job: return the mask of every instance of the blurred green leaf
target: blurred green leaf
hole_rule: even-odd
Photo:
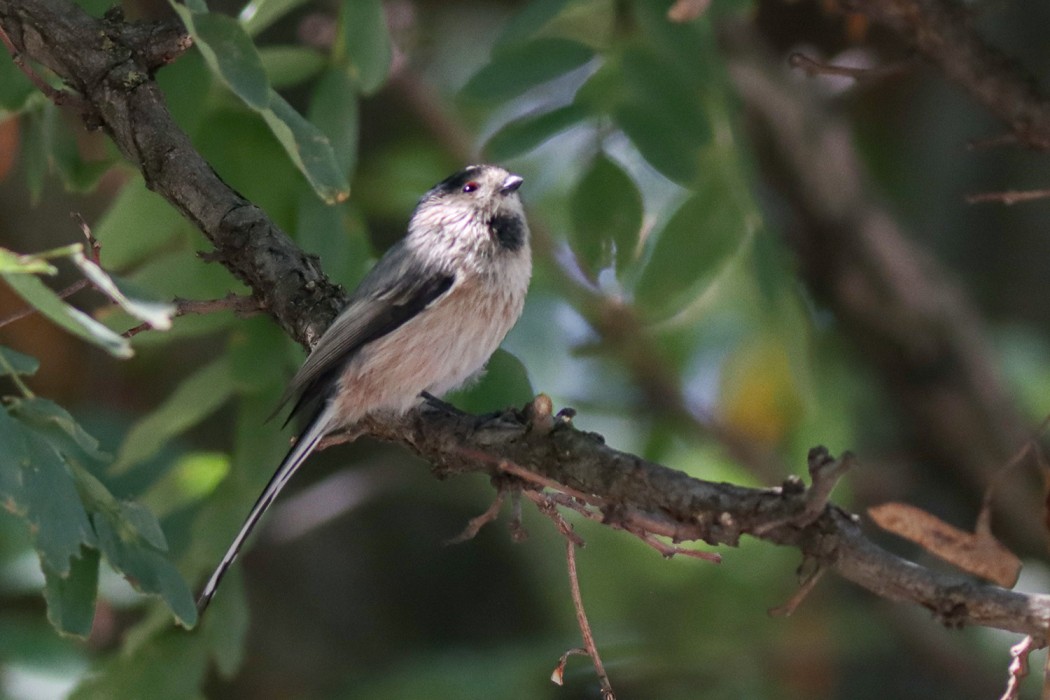
[[[485,100],[505,100],[516,96],[534,87],[565,74],[583,65],[593,58],[594,50],[579,42],[558,38],[542,38],[520,45],[512,46],[494,54],[490,62],[475,74],[463,89],[463,96]]]
[[[129,342],[83,312],[65,303],[62,299],[35,276],[18,274],[3,274],[5,281],[22,299],[36,308],[39,312],[70,333],[102,348],[116,357],[123,358],[130,357],[133,353]]]
[[[634,102],[617,107],[614,114],[617,123],[648,163],[666,177],[683,185],[689,185],[695,181],[699,173],[699,160],[698,145],[688,138],[668,116],[649,105]]]
[[[171,6],[183,21],[193,38],[195,44],[216,76],[221,78],[234,94],[253,109],[260,110],[266,109],[270,102],[270,85],[258,53],[250,37],[241,25],[231,17],[198,9],[204,5],[199,2],[182,4],[169,0]]]
[[[533,399],[535,394],[524,365],[516,356],[502,349],[498,349],[489,360],[484,373],[476,383],[449,396],[447,400],[459,409],[475,413],[488,413],[514,406],[521,406]]]
[[[30,376],[35,374],[39,368],[39,361],[33,357],[19,352],[7,347],[0,346],[0,353],[3,357],[3,361],[0,364],[0,376],[15,374],[26,376]]]
[[[346,177],[351,177],[356,166],[359,130],[359,101],[351,79],[346,71],[331,67],[323,73],[314,88],[308,113],[311,120],[330,141],[339,170]]]
[[[228,358],[224,355],[216,361],[199,369],[180,383],[176,389],[162,405],[136,422],[125,440],[111,469],[112,474],[119,474],[155,454],[166,442],[197,424],[216,410],[232,396],[234,388]]]
[[[201,634],[206,640],[209,650],[219,673],[223,678],[232,678],[243,663],[245,652],[245,640],[249,629],[250,613],[244,587],[238,571],[233,571],[223,583],[222,595],[217,597],[209,607],[207,617],[202,621]]]
[[[568,0],[533,0],[532,2],[526,3],[520,11],[507,22],[497,40],[495,45],[500,48],[510,45],[523,42],[534,35],[562,11],[568,3]]]
[[[732,205],[732,197],[721,180],[706,180],[705,187],[682,205],[656,237],[652,250],[635,290],[636,301],[645,310],[660,317],[673,313],[695,297],[738,247],[745,232],[744,221],[737,208]]]
[[[131,653],[111,656],[98,668],[84,678],[69,696],[70,700],[190,700],[203,697],[200,687],[207,667],[207,654],[204,640],[198,635],[168,633],[139,646]]]
[[[374,93],[385,81],[389,72],[392,59],[392,48],[382,0],[343,0],[339,26],[340,40],[349,61],[348,71],[362,94],[368,95]]]
[[[250,0],[239,13],[238,18],[245,30],[250,35],[255,36],[291,11],[306,3],[308,0]]]
[[[25,255],[0,247],[0,274],[42,274],[53,275],[57,273],[57,269],[44,258],[34,255]]]
[[[616,268],[621,271],[633,258],[639,239],[644,213],[641,195],[635,183],[619,165],[603,153],[599,153],[581,179],[570,201],[570,209],[573,226],[570,230],[571,247],[584,267],[593,274],[615,262]]]
[[[37,93],[36,89],[25,74],[16,66],[9,52],[3,49],[0,53],[0,119],[7,113],[16,113],[24,109],[31,95]]]
[[[44,596],[47,603],[47,616],[49,621],[59,632],[84,638],[90,634],[94,617],[96,601],[100,558],[98,550],[91,548],[81,548],[81,555],[72,559],[70,571],[65,575],[61,575],[46,564],[42,564],[45,581]]]
[[[349,194],[349,184],[338,165],[330,142],[322,132],[298,113],[281,97],[271,90],[270,108],[261,112],[267,124],[298,168],[306,177],[317,194],[326,202],[331,204],[345,200]]]
[[[327,62],[325,56],[315,49],[310,47],[289,45],[263,47],[259,49],[260,57],[271,86],[276,89],[290,87],[300,84],[318,74],[325,66]]]
[[[22,424],[16,420],[5,410],[0,410],[0,471],[0,498],[4,509],[16,515],[25,515],[25,497],[21,470],[28,461],[29,457],[27,442],[27,432]]]
[[[148,189],[141,177],[132,177],[121,189],[104,214],[93,226],[92,233],[102,245],[102,257],[107,269],[119,271],[143,262],[150,253],[171,246],[174,238],[185,231],[189,226],[173,207],[161,197]]]
[[[230,458],[226,453],[214,452],[192,452],[181,457],[152,484],[148,492],[141,497],[143,503],[160,517],[200,500],[212,492],[228,473],[230,468]]]
[[[588,118],[590,114],[586,108],[577,104],[572,104],[549,111],[529,115],[508,123],[493,135],[485,145],[485,150],[488,157],[496,161],[504,160],[529,152],[555,135],[572,127]]]
[[[49,122],[50,134],[49,141],[51,145],[50,153],[52,164],[60,177],[67,191],[76,192],[92,192],[101,178],[117,161],[115,150],[107,148],[103,158],[88,161],[83,158],[75,131],[65,120],[56,119]]]
[[[130,298],[122,292],[113,278],[96,263],[78,251],[72,255],[72,260],[94,287],[136,320],[144,322],[156,330],[169,330],[176,310],[173,304],[152,302]]]
[[[712,130],[703,108],[701,91],[685,75],[681,68],[648,48],[636,47],[624,52],[618,64],[626,91],[612,111],[617,123],[651,165],[670,179],[688,186],[699,176],[700,149],[711,141]]]

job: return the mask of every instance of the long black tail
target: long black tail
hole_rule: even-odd
[[[202,615],[215,593],[224,575],[236,558],[242,546],[265,512],[319,442],[330,431],[335,411],[331,402],[327,402],[307,427],[281,463],[259,497],[246,519],[240,530],[205,586],[197,602],[198,613]]]

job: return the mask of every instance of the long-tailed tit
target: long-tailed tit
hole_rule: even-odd
[[[521,313],[531,274],[529,233],[518,191],[523,178],[493,165],[473,165],[440,182],[422,197],[409,223],[407,235],[380,259],[354,292],[346,308],[327,329],[291,382],[282,403],[295,399],[291,414],[311,410],[313,415],[263,491],[200,596],[197,609],[203,612],[251,531],[285,485],[326,434],[353,425],[369,414],[402,414],[417,405],[423,392],[440,396],[478,375]]]

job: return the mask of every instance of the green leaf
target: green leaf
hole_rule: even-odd
[[[0,345],[0,353],[3,357],[0,363],[0,376],[8,376],[15,374],[25,376],[30,376],[35,374],[39,367],[39,361],[33,357]],[[0,445],[4,445],[1,440]]]
[[[4,509],[16,515],[24,515],[26,509],[22,473],[23,466],[28,463],[29,457],[25,427],[11,416],[8,411],[0,408],[0,498]]]
[[[139,646],[131,654],[118,654],[110,656],[98,671],[87,675],[69,696],[69,700],[141,700],[146,697],[152,700],[190,700],[203,697],[201,687],[207,668],[207,653],[205,641],[200,636],[168,633]]]
[[[675,123],[665,114],[648,106],[636,102],[618,107],[613,115],[619,126],[650,165],[671,180],[687,186],[695,182],[699,174],[699,159],[698,145],[684,135]]]
[[[326,62],[325,56],[315,49],[302,46],[283,45],[264,47],[259,50],[261,60],[272,88],[278,89],[297,85],[309,79],[325,68]]]
[[[307,0],[252,0],[239,12],[238,19],[249,34],[255,36],[294,9],[307,2]]]
[[[44,258],[32,255],[23,255],[7,249],[0,247],[0,275],[13,274],[42,274],[53,275],[57,273],[57,269]]]
[[[125,184],[100,220],[95,223],[92,233],[101,244],[105,263],[109,270],[123,270],[132,266],[141,265],[150,254],[156,251],[171,247],[176,237],[184,234],[188,227],[183,218],[161,197],[148,189],[141,177],[133,177]]]
[[[523,42],[530,38],[546,25],[563,10],[568,3],[568,0],[535,0],[525,4],[521,11],[508,21],[496,42],[496,47],[502,47]]]
[[[71,414],[62,407],[49,399],[35,397],[30,399],[21,399],[11,402],[11,411],[23,422],[48,439],[55,448],[68,459],[76,461],[83,466],[98,466],[109,462],[112,456],[100,450],[98,441],[83,429]]]
[[[634,257],[643,221],[643,205],[641,195],[635,183],[620,166],[600,152],[581,179],[570,202],[570,207],[573,226],[570,235],[571,246],[583,266],[593,274],[613,263],[621,271]]]
[[[245,104],[256,110],[266,109],[270,102],[270,85],[260,57],[249,35],[239,23],[231,17],[206,11],[202,1],[184,4],[169,0],[171,6],[184,22],[196,45],[211,69]]]
[[[449,396],[448,401],[463,410],[475,413],[483,413],[495,411],[512,406],[522,406],[533,398],[535,394],[524,365],[516,356],[502,349],[498,349],[489,360],[484,373],[476,383]]]
[[[244,588],[239,570],[233,570],[223,584],[222,595],[217,597],[209,608],[208,613],[202,624],[201,634],[205,638],[219,674],[224,678],[233,678],[243,661],[245,652],[245,641],[249,627],[250,615]]]
[[[493,135],[485,145],[485,150],[489,158],[496,161],[502,161],[529,152],[557,134],[572,127],[588,118],[590,114],[588,109],[578,104],[572,104],[549,111],[534,114],[509,122]]]
[[[95,537],[71,475],[63,460],[50,443],[32,431],[24,431],[28,462],[22,468],[24,511],[30,526],[31,537],[43,564],[62,577],[68,575],[71,568],[71,559],[79,555],[81,544],[95,544]]]
[[[712,129],[703,109],[703,96],[698,86],[690,80],[681,67],[648,48],[632,48],[624,53],[619,63],[621,75],[626,93],[622,94],[620,103],[611,109],[617,123],[651,165],[670,179],[685,185],[693,184],[698,176],[701,149],[712,140]]]
[[[0,119],[7,113],[17,113],[24,109],[30,97],[37,92],[35,88],[24,73],[16,66],[8,50],[2,50],[0,54]]]
[[[349,195],[349,183],[339,168],[331,144],[322,132],[299,114],[281,97],[271,90],[270,108],[261,112],[267,124],[298,168],[306,177],[317,194],[328,204],[344,201]]]
[[[5,281],[23,300],[32,305],[42,314],[67,331],[104,349],[115,357],[124,358],[130,357],[133,353],[129,342],[86,314],[65,303],[57,294],[45,285],[36,276],[17,274],[3,274]]]
[[[673,313],[693,299],[739,246],[745,232],[745,222],[723,181],[712,180],[707,182],[705,187],[682,205],[658,235],[635,291],[636,302],[643,308],[659,317]]]
[[[349,62],[348,71],[362,94],[368,95],[374,93],[386,80],[392,60],[392,47],[387,24],[381,0],[343,0],[339,29],[340,38]]]
[[[579,42],[558,38],[541,38],[525,44],[510,47],[495,54],[489,63],[471,78],[463,90],[464,95],[471,98],[486,100],[505,100],[516,96],[536,86],[561,76],[583,65],[594,57],[594,50]]]
[[[194,599],[187,583],[175,567],[166,557],[129,531],[116,527],[105,514],[96,513],[92,515],[92,523],[97,534],[99,547],[113,568],[122,573],[135,589],[147,594],[159,596],[168,606],[183,627],[191,627],[197,622],[197,613]]]
[[[111,473],[119,474],[155,454],[167,441],[192,427],[211,414],[230,398],[234,389],[229,365],[225,355],[218,360],[198,370],[183,381],[162,405],[138,421],[128,434],[111,469]]]
[[[42,567],[45,578],[44,596],[47,603],[47,616],[49,621],[59,632],[84,638],[90,634],[94,617],[96,600],[100,557],[98,550],[91,548],[82,548],[80,556],[74,558],[69,572],[65,575],[61,575],[45,564]]]
[[[119,289],[115,281],[96,263],[88,259],[82,252],[78,251],[72,255],[73,261],[95,288],[107,296],[121,308],[135,319],[145,322],[152,328],[158,330],[167,330],[171,328],[172,320],[176,310],[172,304],[143,301],[129,298]]]
[[[348,178],[352,175],[356,166],[359,130],[359,102],[350,77],[347,72],[333,67],[323,73],[313,90],[308,114],[310,119],[330,142],[339,171]]]

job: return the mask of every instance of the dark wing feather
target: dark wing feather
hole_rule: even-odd
[[[450,289],[454,281],[454,275],[425,269],[417,265],[404,264],[405,256],[393,248],[373,269],[355,292],[348,306],[325,333],[290,383],[279,405],[278,410],[294,396],[298,397],[288,417],[292,417],[304,406],[327,397],[346,362],[365,345],[393,331],[417,315]]]

